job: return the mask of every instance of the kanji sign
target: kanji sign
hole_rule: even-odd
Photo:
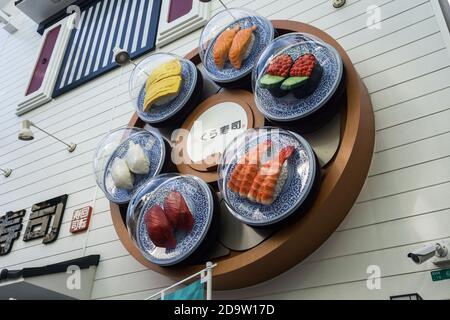
[[[220,129],[213,128],[202,134],[201,139],[204,141],[212,140],[216,138],[219,134],[224,135],[228,134],[230,130],[230,126],[231,126],[231,130],[238,130],[242,128],[242,124],[240,120],[234,122],[229,125],[225,125],[219,128]]]
[[[78,209],[74,211],[71,223],[70,230],[71,233],[76,233],[84,231],[88,229],[92,212],[92,207],[83,207],[85,208]]]
[[[29,220],[23,239],[24,241],[28,241],[40,238],[44,238],[42,242],[45,244],[50,243],[56,240],[58,236],[67,200],[68,195],[62,195],[62,196],[33,205]]]
[[[20,232],[22,228],[22,219],[25,214],[26,210],[22,210],[15,212],[7,212],[4,216],[0,217],[0,256],[8,254],[11,250],[14,242],[20,236]]]
[[[40,238],[44,238],[43,241],[44,244],[51,243],[57,239],[62,221],[64,212],[68,197],[68,195],[64,195],[33,205],[27,226],[23,237],[23,241],[28,241]],[[9,212],[0,217],[0,256],[6,255],[11,252],[14,241],[19,238],[22,227],[22,220],[27,210],[21,210],[14,212]]]
[[[248,106],[244,102],[240,103],[226,101],[213,104],[202,111],[200,115],[197,115],[193,123],[189,128],[189,133],[187,137],[186,152],[189,159],[194,163],[199,163],[211,156],[222,154],[225,148],[229,144],[251,126],[253,126],[253,121],[250,117],[251,111]]]

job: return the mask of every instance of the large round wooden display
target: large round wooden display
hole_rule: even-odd
[[[323,178],[319,192],[309,211],[296,221],[283,227],[263,242],[252,249],[242,252],[232,251],[230,255],[215,260],[218,264],[213,273],[213,288],[219,290],[236,289],[256,284],[269,279],[286,271],[299,263],[321,246],[335,230],[350,210],[362,188],[370,166],[374,145],[374,116],[369,95],[344,49],[331,36],[316,28],[299,22],[280,20],[276,20],[272,23],[280,35],[290,32],[304,32],[317,36],[337,49],[343,60],[347,76],[346,105],[342,106],[341,144],[334,158],[324,169]],[[154,265],[145,259],[135,246],[128,234],[119,206],[111,203],[111,214],[116,231],[122,243],[132,256],[150,269],[178,280],[188,276],[205,267],[203,264],[165,268]],[[197,64],[201,63],[197,49],[188,54],[187,58]],[[129,126],[143,127],[144,123],[135,114],[130,121]]]

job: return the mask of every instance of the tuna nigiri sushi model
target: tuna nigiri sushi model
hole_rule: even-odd
[[[261,87],[270,91],[271,94],[275,97],[282,97],[290,92],[293,93],[296,98],[301,99],[311,95],[317,88],[320,82],[323,73],[323,69],[313,54],[308,53],[301,56],[294,62],[291,56],[284,54],[278,56],[271,61],[265,74],[261,78],[259,82]]]
[[[163,208],[157,205],[154,206],[149,209],[145,216],[145,222],[149,236],[152,241],[156,246],[170,249],[176,247],[176,242],[174,234],[174,230],[181,230],[189,233],[192,229],[194,224],[194,218],[184,198],[179,192],[171,191],[165,198]]]
[[[164,209],[166,216],[172,225],[175,229],[183,230],[187,232],[191,231],[194,223],[194,219],[192,213],[191,213],[185,200],[180,193],[175,191],[171,191],[167,196],[164,201]]]
[[[176,247],[176,240],[173,231],[173,227],[170,222],[167,218],[164,211],[161,207],[156,205],[156,206],[151,207],[145,215],[144,219],[147,230],[149,237],[154,244],[159,247],[171,249]]]
[[[233,192],[238,193],[240,197],[247,198],[251,201],[267,205],[272,204],[276,196],[276,189],[285,161],[292,155],[295,149],[292,145],[284,148],[272,159],[268,161],[261,166],[260,157],[271,147],[272,143],[268,140],[252,149],[239,160],[232,172],[227,185]]]

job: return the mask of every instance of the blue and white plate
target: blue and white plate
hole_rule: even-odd
[[[257,82],[255,85],[255,99],[259,110],[269,119],[282,122],[286,122],[298,120],[312,114],[326,104],[337,90],[343,75],[343,62],[339,54],[335,48],[318,40],[312,36],[300,34],[296,39],[300,42],[293,44],[289,44],[285,49],[278,51],[276,55],[287,54],[291,56],[294,61],[299,57],[307,53],[312,53],[323,68],[323,74],[320,82],[316,90],[309,96],[302,99],[297,99],[292,93],[280,98],[272,96],[269,90],[261,88]],[[278,38],[274,41],[282,43],[283,37],[292,36],[292,34],[288,34]],[[265,72],[265,70],[258,70],[259,74],[259,79]]]
[[[184,107],[191,97],[196,86],[198,76],[196,67],[190,60],[181,60],[182,70],[182,86],[178,95],[175,99],[165,104],[157,106],[158,105],[153,105],[148,112],[144,112],[144,103],[146,91],[146,84],[143,85],[137,98],[137,112],[139,117],[144,121],[150,124],[158,123],[166,120],[172,117]]]
[[[241,145],[242,150],[236,150],[235,155],[227,161],[227,166],[221,174],[225,178],[220,182],[223,183],[221,190],[227,205],[230,210],[235,217],[248,225],[261,227],[271,225],[280,222],[289,216],[299,208],[309,194],[314,183],[315,174],[318,169],[313,151],[309,143],[300,136],[287,131],[274,129],[276,130],[264,130],[261,134],[254,136],[243,145]],[[286,161],[283,171],[280,177],[281,183],[277,191],[277,196],[274,202],[270,205],[263,205],[241,197],[236,193],[230,190],[227,185],[232,172],[240,158],[251,149],[255,147],[260,143],[271,140],[270,156],[266,159],[262,159],[262,163],[274,156],[283,148],[289,146],[295,146],[295,153]]]
[[[205,237],[210,227],[212,221],[214,209],[214,203],[211,190],[205,182],[198,178],[193,176],[173,174],[165,174],[157,177],[152,181],[140,189],[133,198],[130,204],[127,215],[127,223],[132,236],[141,252],[151,262],[163,266],[168,266],[177,264],[188,258],[199,246]],[[184,198],[194,218],[194,224],[192,230],[187,233],[183,231],[175,230],[176,243],[176,247],[172,249],[168,249],[155,246],[149,237],[144,219],[146,212],[153,206],[158,205],[163,208],[164,201],[166,197],[171,191],[179,192]],[[135,225],[129,221],[135,221]]]
[[[122,142],[112,154],[106,165],[103,178],[106,197],[111,201],[115,203],[121,204],[129,202],[135,192],[147,181],[160,173],[164,164],[166,153],[164,141],[160,135],[145,130],[135,133]],[[148,174],[144,175],[136,174],[132,173],[134,177],[134,188],[130,190],[119,188],[116,187],[112,179],[111,172],[113,163],[116,158],[125,158],[128,150],[130,141],[140,145],[146,154],[150,162],[150,166]]]
[[[271,23],[264,18],[256,16],[248,16],[238,20],[227,26],[217,33],[217,36],[210,41],[209,45],[206,49],[202,62],[209,77],[213,80],[220,83],[228,83],[233,82],[242,78],[249,74],[252,70],[259,56],[273,39],[274,37],[274,29]],[[242,63],[241,69],[235,69],[228,60],[221,71],[218,69],[215,63],[213,55],[213,49],[217,39],[223,31],[236,25],[239,24],[242,30],[254,26],[258,27],[253,33],[255,40],[253,46],[249,55]]]

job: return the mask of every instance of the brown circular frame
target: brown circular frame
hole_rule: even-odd
[[[337,49],[343,60],[347,76],[347,101],[342,113],[341,144],[334,158],[324,170],[321,187],[311,208],[302,218],[278,231],[272,236],[254,248],[243,252],[232,251],[230,255],[216,260],[218,264],[213,273],[213,288],[219,290],[236,289],[256,284],[281,274],[299,263],[321,246],[336,229],[350,210],[362,188],[370,166],[374,147],[374,117],[369,95],[344,49],[328,34],[312,26],[295,21],[275,20],[273,24],[280,34],[292,32],[304,32],[317,36]],[[118,205],[111,203],[111,213],[114,226],[121,242],[132,256],[150,269],[165,275],[175,280],[180,280],[204,268],[204,264],[188,266],[160,267],[147,261],[134,244],[129,236]],[[129,126],[144,127],[145,123],[134,113]],[[185,56],[196,64],[201,63],[197,49]]]

